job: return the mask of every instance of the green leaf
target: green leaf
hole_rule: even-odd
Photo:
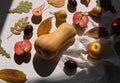
[[[2,41],[0,38],[0,53],[1,55],[6,57],[7,58],[11,58],[9,53],[5,52],[7,51],[5,50],[4,49],[1,45]]]
[[[30,10],[31,8],[32,10],[32,3],[27,1],[21,1],[17,7],[10,10],[9,9],[9,13],[15,14],[13,13],[19,13],[20,14],[24,12],[24,13],[28,13]]]

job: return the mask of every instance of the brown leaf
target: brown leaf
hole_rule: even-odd
[[[17,83],[24,83],[27,79],[26,80],[26,75],[21,71],[14,69],[2,69],[4,70],[0,70],[0,79],[1,79],[8,82]]]
[[[108,37],[110,35],[106,28],[102,27],[95,27],[89,30],[89,31],[84,34],[85,35],[96,38],[104,37]]]
[[[65,0],[47,0],[48,4],[49,4],[55,7],[59,8],[63,6],[64,6],[65,2]]]
[[[37,32],[37,36],[39,37],[40,35],[47,34],[49,33],[52,27],[52,18],[54,17],[50,17],[46,19],[39,25]]]

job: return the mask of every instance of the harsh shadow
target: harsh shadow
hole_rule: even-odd
[[[111,62],[107,62],[107,61],[102,64],[104,64],[105,72],[105,76],[104,74],[103,78],[100,79],[103,80],[106,78],[108,82],[106,83],[120,83],[120,67],[116,65]]]
[[[58,27],[63,23],[67,21],[58,21],[56,18],[56,27]]]
[[[87,0],[80,0],[81,3],[87,7],[88,7],[89,4],[85,1]]]
[[[112,30],[111,27],[112,21],[116,18],[120,17],[120,4],[119,6],[120,0],[115,1],[117,0],[100,0],[101,2],[100,3],[102,4],[100,4],[104,11],[102,15],[101,16],[101,17],[99,21],[99,26],[101,26],[106,27],[106,28],[110,33],[111,34],[112,34]],[[115,4],[112,4],[113,3]]]
[[[35,16],[33,15],[31,19],[32,23],[35,24],[39,24],[42,20],[42,16],[38,17],[39,16]]]
[[[4,24],[5,23],[8,12],[13,1],[14,0],[0,0],[0,34],[1,36],[1,32]]]
[[[58,81],[42,80],[38,80],[40,79],[31,81],[34,83],[81,83],[79,82],[84,83],[120,83],[120,78],[119,80],[120,76],[120,66],[117,66],[115,63],[120,63],[120,60],[117,61],[119,62],[114,62],[114,63],[109,61],[102,61],[97,63],[90,67],[87,67],[87,69],[84,69],[79,72],[72,77],[69,78],[71,79],[58,80]],[[58,77],[57,79],[59,79]]]
[[[37,73],[38,74],[43,77],[46,77],[50,75],[55,69],[59,61],[60,57],[57,57],[51,60],[48,60],[42,59],[38,53],[37,52],[34,56],[33,60],[33,64],[34,68]],[[62,56],[60,55],[62,54],[58,55],[58,56]]]
[[[52,75],[52,73],[55,69],[63,53],[63,51],[64,51],[70,46],[74,43],[75,40],[74,39],[72,40],[67,43],[63,45],[65,47],[60,46],[63,48],[59,49],[59,50],[55,56],[54,58],[50,59],[48,59],[48,60],[41,57],[43,55],[39,55],[41,54],[37,52],[36,53],[34,56],[33,61],[33,66],[37,74],[43,77],[46,77],[50,75],[51,73]]]
[[[74,75],[76,75],[74,74],[78,71],[75,69],[70,69],[65,66],[64,65],[64,69],[63,70],[65,74],[69,76]]]
[[[26,53],[22,55],[20,55],[14,54],[14,59],[17,64],[21,65],[23,63],[29,63],[29,62],[31,58],[31,53]]]
[[[32,33],[26,34],[23,36],[23,39],[29,39],[27,40],[31,39],[32,35],[33,37],[33,31]]]
[[[120,35],[114,35],[113,38],[113,47],[117,55],[120,57]]]
[[[68,11],[72,13],[76,11],[76,7],[73,7],[68,4],[67,3],[67,7]]]
[[[103,9],[105,11],[112,11],[110,12],[115,13],[116,11],[114,7],[113,5],[112,7],[112,1],[110,0],[100,0],[100,5]]]
[[[87,26],[83,28],[80,27],[78,23],[77,25],[74,25],[74,26],[76,30],[78,35],[80,36],[84,33]]]
[[[113,32],[112,29],[112,24],[113,20],[119,17],[120,17],[120,4],[119,6],[120,0],[115,1],[117,0],[100,0],[101,2],[101,8],[102,6],[105,11],[102,15],[100,21],[99,22],[99,26],[102,26],[106,28],[109,32],[111,34],[111,39],[112,39],[114,43],[111,45],[113,45],[113,49],[115,45],[115,41],[120,39],[116,38],[114,38],[115,36],[112,38],[113,35],[115,35],[111,33]],[[116,48],[118,49],[114,49],[114,50],[118,51],[120,49]],[[116,44],[116,46],[119,46],[119,44]],[[110,53],[110,51],[106,51],[109,53]],[[109,50],[111,50],[110,48]],[[107,53],[106,55],[108,55]],[[107,47],[106,48],[107,50]]]

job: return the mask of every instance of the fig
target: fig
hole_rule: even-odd
[[[42,15],[43,11],[43,5],[42,5],[38,7],[33,9],[32,12],[32,13],[34,16],[38,16],[38,17]]]

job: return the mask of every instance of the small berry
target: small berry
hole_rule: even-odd
[[[25,29],[24,30],[24,34],[26,35],[33,32],[33,26],[31,25],[27,25]]]

